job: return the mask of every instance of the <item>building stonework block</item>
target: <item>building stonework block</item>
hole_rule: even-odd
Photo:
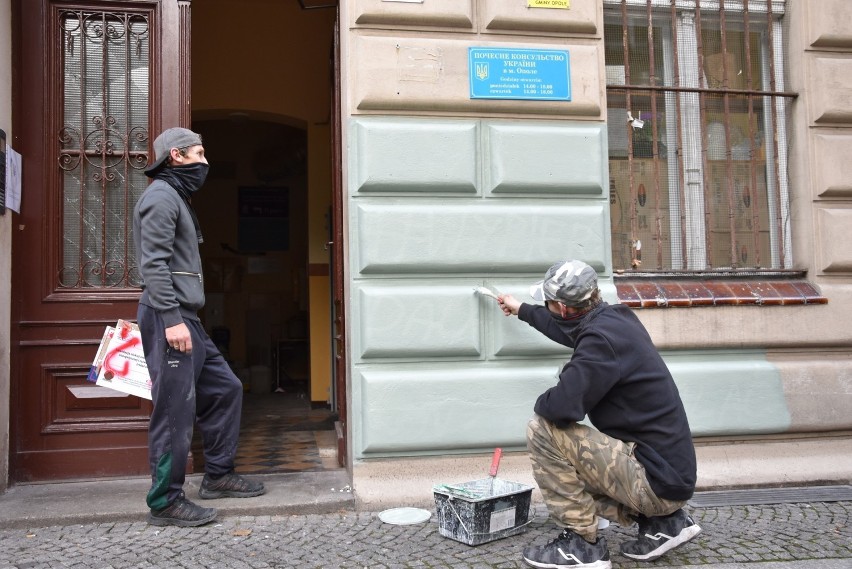
[[[852,225],[852,208],[825,208],[817,210],[817,234],[819,238],[820,248],[821,270],[826,273],[843,273],[852,276],[852,242],[849,238],[849,229]]]
[[[816,195],[823,198],[852,198],[852,162],[849,158],[849,150],[852,146],[852,130],[845,134],[837,134],[817,133],[812,136],[813,146],[813,174],[815,178],[814,187]]]
[[[554,376],[561,367],[570,357],[573,352],[570,348],[552,341],[527,324],[505,316],[497,307],[493,300],[486,299],[483,315],[483,320],[485,327],[486,359],[491,360],[522,357],[547,358],[557,358],[554,364]],[[542,304],[530,297],[530,285],[541,280],[547,267],[543,267],[540,272],[527,278],[499,279],[489,279],[485,286],[494,286],[499,292],[512,295],[520,301],[532,304]],[[611,304],[619,303],[612,277],[598,274],[598,285],[603,299]],[[554,259],[553,263],[567,258]]]
[[[847,49],[852,50],[852,28],[848,25],[852,18],[852,3],[847,0],[820,0],[816,2],[812,0],[804,2],[807,12],[807,38],[812,48],[823,49]]]
[[[791,432],[826,432],[852,429],[852,414],[848,413],[852,406],[852,352],[837,350],[791,351],[769,353],[768,359],[779,371],[791,416]]]
[[[402,119],[363,119],[352,121],[350,130],[354,143],[350,159],[353,193],[389,192],[412,193],[428,192],[435,193],[447,192],[472,194],[478,191],[479,161],[478,157],[479,125],[477,121],[453,121]]]
[[[810,99],[811,121],[821,126],[830,125],[852,125],[852,56],[822,56],[813,58],[810,73],[809,93]]]
[[[420,3],[398,2],[391,2],[383,0],[353,0],[351,10],[353,27],[361,27],[378,26],[430,28],[470,29],[474,26],[473,15],[473,0],[432,0]]]
[[[442,452],[448,449],[486,449],[495,446],[523,446],[525,426],[538,396],[557,383],[557,375],[564,358],[536,358],[502,363],[498,366],[477,362],[436,362],[427,367],[413,362],[371,366],[356,366],[353,376],[353,401],[358,408],[352,417],[360,418],[355,425],[356,457]],[[762,351],[700,351],[664,352],[663,356],[674,378],[683,401],[694,437],[784,434],[802,425],[793,424],[789,408],[808,404],[804,399],[797,399],[793,382],[794,367],[781,365],[781,369]],[[840,390],[847,388],[842,378],[834,387]],[[841,425],[844,421],[831,419],[831,425]],[[500,421],[492,419],[499,410]],[[397,428],[404,421],[407,429]]]
[[[603,195],[607,156],[602,124],[579,122],[524,123],[520,121],[454,120],[361,117],[351,122],[352,151],[350,158],[352,177],[352,193],[479,193],[480,161],[482,165],[485,189],[493,193],[513,193],[535,195]],[[483,156],[480,160],[480,137]]]
[[[524,2],[509,3],[504,0],[478,0],[478,8],[474,7],[476,0],[430,0],[422,2],[395,2],[387,0],[353,0],[350,11],[352,27],[356,29],[374,27],[405,29],[420,29],[430,31],[452,30],[459,31],[478,29],[481,33],[528,34],[579,35],[600,37],[602,23],[602,4],[598,2],[576,2],[568,9],[529,8]]]
[[[529,8],[525,2],[507,2],[503,0],[480,0],[480,11],[482,22],[482,31],[510,33],[543,33],[567,35],[590,35],[599,37],[602,29],[602,2],[573,1],[569,9]]]
[[[489,358],[510,358],[524,356],[558,358],[553,365],[554,378],[558,365],[569,358],[572,350],[545,337],[531,326],[512,317],[508,319],[495,305],[495,309],[484,312],[484,320],[486,324],[488,349],[487,354]],[[503,281],[498,284],[500,292],[513,295],[519,301],[534,304],[541,304],[530,297],[530,286],[542,278],[547,267],[544,267],[538,275],[522,280]],[[554,263],[560,259],[553,259]]]
[[[353,359],[398,358],[425,358],[460,357],[478,359],[481,353],[480,305],[471,285],[449,284],[421,279],[412,279],[407,281],[371,281],[358,285],[351,308],[359,325],[359,333],[352,336]]]
[[[376,35],[359,35],[354,37],[351,49],[352,67],[359,71],[352,76],[351,105],[354,113],[379,112],[406,112],[426,115],[433,113],[517,114],[531,116],[573,117],[600,121],[605,98],[605,85],[601,76],[602,46],[585,44],[543,43],[539,37],[524,43],[484,41],[472,42],[470,37],[440,38],[421,36],[392,37]],[[470,99],[468,47],[569,50],[572,101]]]
[[[353,288],[351,311],[353,319],[359,322],[359,333],[351,337],[354,362],[383,359],[464,358],[475,360],[492,360],[522,357],[557,358],[553,373],[570,357],[573,350],[550,340],[525,323],[506,317],[494,299],[474,293],[474,287],[484,286],[501,294],[510,294],[522,302],[537,304],[529,295],[530,285],[539,280],[545,269],[543,265],[541,273],[524,279],[477,279],[473,278],[433,279],[373,279],[356,282]],[[610,279],[601,276],[599,283],[603,296],[614,303],[609,291],[614,288]]]
[[[789,430],[791,422],[780,376],[777,368],[767,361],[765,353],[760,351],[724,352],[695,351],[662,354],[676,382],[688,416],[693,437],[707,436],[784,433]]]
[[[354,320],[359,322],[359,333],[351,337],[353,358],[355,362],[377,361],[383,359],[464,358],[474,360],[492,360],[521,357],[556,358],[553,375],[571,355],[571,349],[550,340],[525,323],[506,317],[494,299],[474,293],[474,288],[483,285],[501,294],[510,294],[522,302],[540,304],[529,296],[530,285],[538,280],[541,274],[521,280],[487,279],[462,278],[458,279],[372,279],[355,283],[352,296],[351,313]],[[603,293],[613,287],[611,281],[605,277],[598,281]]]
[[[607,152],[603,123],[554,123],[548,124],[515,122],[511,123],[486,123],[483,134],[487,141],[485,174],[484,178],[485,190],[494,193],[549,194],[580,194],[600,196],[605,192],[602,182],[606,179],[607,163]]]
[[[407,200],[374,198],[370,200],[351,200],[350,225],[353,234],[352,271],[361,275],[462,274],[491,274],[495,272],[536,273],[561,258],[581,258],[602,273],[607,267],[608,251],[607,247],[608,211],[603,203],[582,201],[541,203],[529,201],[491,200]]]
[[[357,407],[352,411],[354,450],[356,458],[391,454],[444,453],[449,449],[461,450],[492,449],[496,446],[524,448],[526,425],[531,415],[535,398],[542,392],[553,385],[553,366],[527,365],[522,366],[502,365],[498,367],[472,364],[431,362],[427,367],[421,364],[402,364],[355,368],[352,379],[353,399]]]

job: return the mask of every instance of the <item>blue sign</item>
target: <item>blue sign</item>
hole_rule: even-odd
[[[470,98],[497,99],[552,100],[571,101],[569,51],[551,50],[499,48],[482,48],[470,47],[469,52],[469,68]]]

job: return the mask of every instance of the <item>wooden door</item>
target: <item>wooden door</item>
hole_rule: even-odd
[[[22,213],[13,222],[10,480],[14,482],[140,474],[147,473],[147,425],[151,407],[148,401],[95,386],[85,379],[105,327],[120,318],[135,319],[139,280],[130,228],[133,204],[148,184],[143,172],[154,137],[163,127],[189,125],[189,1],[174,0],[105,2],[93,1],[17,0],[14,4],[17,33],[13,114],[15,137],[11,144],[22,153]]]
[[[336,408],[339,419],[336,426],[338,446],[338,464],[346,467],[348,450],[347,439],[348,434],[347,423],[348,416],[347,393],[347,369],[345,323],[345,288],[343,262],[344,256],[342,160],[341,121],[340,17],[338,8],[334,29],[333,64],[333,89],[331,101],[333,174],[332,175],[332,223],[331,264],[332,286],[333,366]]]

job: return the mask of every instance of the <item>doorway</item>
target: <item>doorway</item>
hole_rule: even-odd
[[[304,9],[302,2],[243,1],[237,10],[229,0],[169,1],[115,3],[97,0],[81,3],[17,0],[12,4],[19,25],[13,39],[18,58],[13,86],[15,144],[23,156],[23,178],[28,181],[13,241],[10,373],[10,481],[16,483],[112,476],[148,476],[147,431],[150,403],[88,382],[93,357],[106,326],[135,317],[140,283],[132,253],[130,227],[132,205],[148,184],[141,167],[148,162],[153,133],[174,125],[194,127],[208,140],[212,165],[209,200],[203,190],[196,203],[206,237],[203,253],[210,286],[210,305],[203,315],[210,334],[223,348],[247,387],[243,426],[270,433],[272,440],[288,442],[283,433],[319,433],[336,442],[336,450],[313,435],[311,446],[345,456],[343,430],[330,423],[345,422],[345,383],[335,371],[343,360],[337,314],[342,314],[342,293],[332,287],[342,240],[334,212],[339,210],[339,142],[337,121],[331,118],[338,81],[334,66],[337,9]],[[317,469],[280,444],[273,451]],[[110,30],[110,42],[102,41],[104,29]],[[274,443],[266,441],[253,446],[266,449]],[[335,233],[333,250],[325,247]]]
[[[337,423],[340,418],[333,378],[331,256],[326,243],[332,240],[332,105],[334,84],[333,57],[336,9],[307,9],[297,2],[245,1],[238,11],[226,0],[192,4],[192,129],[202,135],[211,167],[206,185],[194,203],[205,239],[201,249],[205,272],[207,302],[201,319],[244,385],[244,406],[237,469],[247,473],[271,473],[321,470],[340,467]],[[194,452],[196,472],[202,468],[202,453]]]
[[[308,162],[306,129],[286,123],[287,117],[251,118],[246,111],[232,111],[224,118],[194,119],[191,127],[202,135],[211,169],[203,190],[193,202],[205,237],[201,247],[205,278],[206,304],[201,316],[208,332],[244,386],[243,420],[237,460],[239,472],[250,473],[304,472],[337,467],[334,427],[337,417],[329,399],[330,377],[320,361],[316,373],[312,373],[311,355],[314,351],[309,335],[311,294],[308,288]],[[195,436],[194,471],[204,471],[199,437]]]

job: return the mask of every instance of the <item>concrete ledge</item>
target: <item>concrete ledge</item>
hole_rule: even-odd
[[[148,513],[145,497],[150,486],[150,478],[140,478],[99,480],[13,486],[0,497],[0,529],[43,527],[55,525],[127,521],[145,521]],[[232,498],[209,500],[198,500],[198,489],[203,475],[194,475],[187,478],[185,489],[187,497],[205,507],[216,507],[220,517],[238,515],[324,514],[353,509],[355,505],[347,471],[340,469],[329,471],[256,476],[266,484],[267,493],[259,497],[242,499]]]
[[[434,508],[435,504],[432,488],[435,484],[464,482],[487,477],[492,457],[490,453],[468,455],[411,457],[387,459],[373,459],[359,462],[353,468],[356,506],[361,510],[374,510],[402,506]],[[540,493],[535,484],[527,452],[504,453],[497,476],[502,479],[534,486],[533,501],[542,501]]]
[[[797,485],[848,484],[852,481],[852,438],[839,437],[828,439],[700,444],[695,448],[698,456],[698,491],[723,489]],[[490,464],[491,454],[457,456],[378,459],[359,462],[354,466],[355,498],[359,510],[375,510],[395,506],[434,507],[433,484],[471,481],[486,477]],[[535,486],[527,452],[512,452],[502,455],[498,478]],[[537,488],[533,492],[533,501],[541,502],[541,495]]]
[[[325,514],[346,510],[375,511],[389,507],[406,506],[434,508],[433,484],[463,482],[486,478],[491,460],[490,452],[470,455],[379,459],[359,462],[354,467],[354,493],[350,485],[349,474],[343,469],[318,472],[261,476],[267,487],[267,494],[256,498],[203,501],[204,505],[218,508],[220,516],[249,515]],[[852,436],[822,439],[698,444],[698,491],[741,488],[843,484],[852,484]],[[144,499],[150,483],[147,477],[13,486],[0,496],[0,529],[41,527],[59,525],[145,520],[148,511]],[[527,452],[504,453],[498,477],[536,487]],[[189,498],[195,500],[202,476],[194,475],[187,478],[186,491]],[[533,501],[540,503],[542,499],[537,487],[533,492]]]
[[[698,461],[698,490],[710,490],[770,486],[815,485],[840,483],[847,484],[852,480],[852,438],[845,437],[819,439],[748,442],[702,445],[697,447]]]

